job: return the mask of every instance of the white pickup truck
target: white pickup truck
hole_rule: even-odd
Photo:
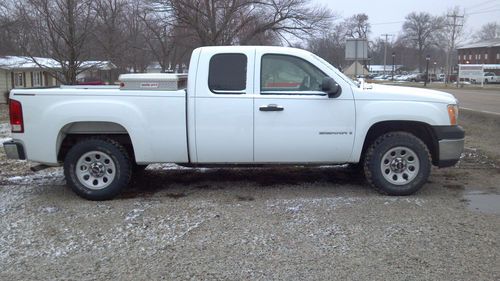
[[[224,46],[198,48],[192,52],[186,88],[184,77],[172,74],[122,74],[120,87],[66,87],[46,89],[15,89],[10,92],[10,113],[13,141],[4,144],[7,157],[15,159],[27,159],[50,166],[64,165],[66,181],[78,195],[91,200],[111,199],[127,186],[135,170],[151,163],[174,163],[193,166],[214,165],[234,166],[243,165],[316,165],[350,163],[362,166],[368,182],[380,192],[391,195],[409,195],[420,189],[425,183],[433,165],[441,167],[453,166],[459,159],[464,146],[464,130],[457,125],[458,111],[457,100],[450,94],[424,89],[354,83],[326,61],[307,51],[282,47]]]
[[[500,76],[499,76],[492,72],[485,72],[483,77],[483,81],[479,81],[481,80],[480,78],[478,82],[478,79],[471,79],[471,82],[475,83],[479,83],[483,82],[484,84],[493,83],[500,83]]]

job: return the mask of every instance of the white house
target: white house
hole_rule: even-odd
[[[19,56],[6,56],[0,58],[0,103],[6,103],[8,92],[13,88],[49,87],[59,85],[57,79],[50,74],[46,69],[61,69],[60,63],[53,59],[47,58],[35,57],[36,64],[31,57]],[[103,80],[111,80],[110,71],[117,68],[111,61],[83,61],[80,67],[87,69],[78,75],[79,81],[86,82],[87,79],[93,79],[97,78]]]
[[[0,57],[0,103],[5,103],[8,92],[13,88],[42,87],[57,86],[57,80],[35,63],[33,61],[30,57],[16,56],[6,56],[4,57]],[[57,68],[58,64],[56,60],[44,58],[35,58],[39,64],[46,68]]]

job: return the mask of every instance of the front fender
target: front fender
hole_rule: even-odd
[[[386,121],[411,121],[424,123],[432,126],[439,125],[451,125],[447,113],[447,104],[426,102],[406,101],[384,101],[358,100],[356,103],[356,133],[353,152],[351,156],[351,162],[359,162],[366,137],[368,132],[372,126],[378,123]]]

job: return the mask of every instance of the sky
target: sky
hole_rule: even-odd
[[[374,39],[385,33],[397,35],[401,30],[405,16],[411,12],[428,12],[434,15],[444,15],[448,9],[457,6],[465,10],[466,16],[465,30],[470,34],[480,28],[484,24],[490,22],[496,22],[500,24],[500,0],[420,0],[416,1],[402,0],[366,0],[362,1],[328,0],[312,0],[312,2],[328,6],[342,18],[348,17],[358,13],[367,13],[372,29],[370,39]]]

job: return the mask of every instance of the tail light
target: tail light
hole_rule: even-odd
[[[24,129],[22,107],[21,103],[19,101],[13,100],[11,99],[9,103],[10,122],[11,126],[12,133],[24,133]]]

